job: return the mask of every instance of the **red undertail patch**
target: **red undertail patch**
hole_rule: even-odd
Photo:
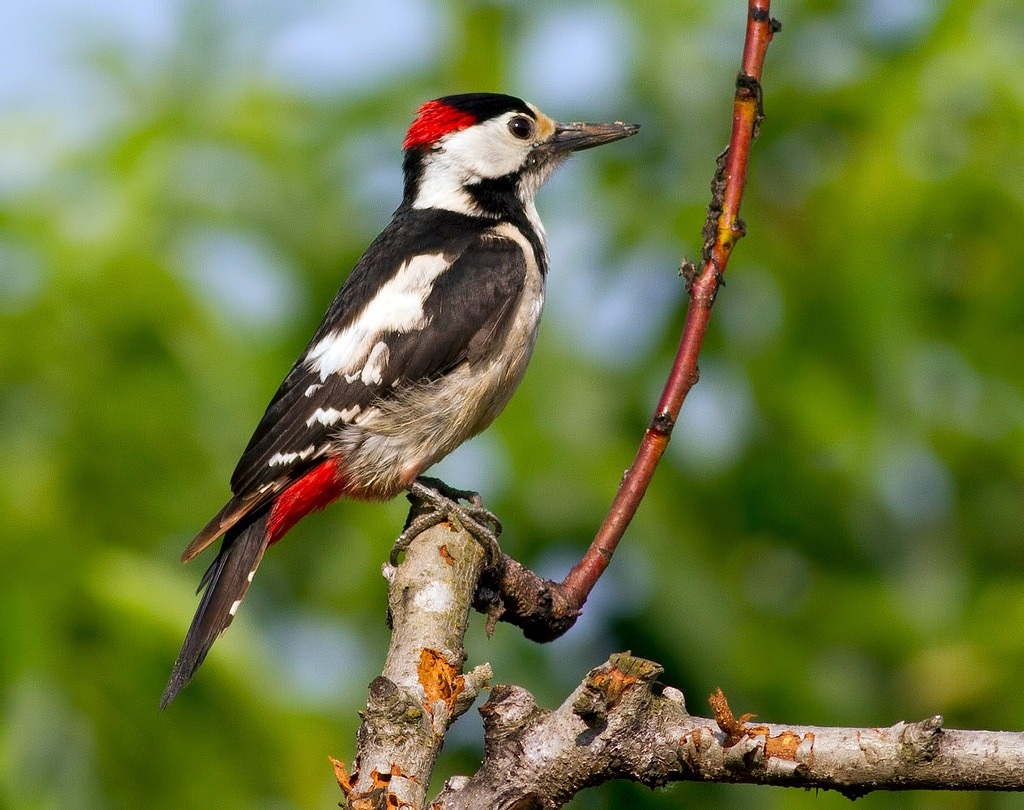
[[[476,117],[471,113],[458,109],[439,100],[425,102],[419,109],[415,120],[409,129],[403,144],[403,150],[432,144],[445,135],[468,128],[476,123]]]
[[[268,523],[271,545],[279,540],[303,517],[309,513],[323,508],[338,498],[344,492],[344,485],[340,472],[340,466],[337,459],[329,459],[319,465],[286,489],[276,499],[271,511]]]

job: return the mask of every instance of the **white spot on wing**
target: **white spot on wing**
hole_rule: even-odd
[[[348,382],[365,373],[368,359],[378,344],[382,333],[390,331],[405,333],[423,328],[428,323],[422,307],[431,290],[434,280],[449,267],[449,263],[441,254],[424,254],[412,258],[401,266],[395,276],[385,283],[349,326],[342,330],[330,332],[311,349],[305,359],[308,368],[319,375],[322,382],[331,374],[344,373]]]
[[[307,427],[311,427],[317,422],[325,426],[331,426],[343,417],[343,413],[333,408],[317,408],[311,416],[306,421]]]
[[[234,616],[237,610],[241,603],[241,599],[235,600],[229,610],[229,615]]]
[[[354,405],[349,408],[345,409],[341,412],[341,420],[345,422],[349,422],[357,416],[361,409],[359,405]]]
[[[361,379],[364,385],[379,385],[382,380],[382,375],[384,368],[388,362],[390,353],[389,348],[385,342],[378,342],[374,346],[363,368],[361,375]]]
[[[255,568],[254,570],[250,571],[247,577],[247,582],[251,583],[254,577],[255,572]]]
[[[316,391],[323,387],[321,384],[312,384],[305,390],[304,396],[309,397],[313,395]]]
[[[298,460],[305,460],[312,456],[316,449],[315,445],[311,445],[301,451],[285,453],[280,452],[276,453],[269,459],[268,464],[271,467],[291,464]]]

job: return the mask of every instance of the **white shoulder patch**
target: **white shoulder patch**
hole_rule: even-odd
[[[379,338],[386,332],[408,333],[427,326],[424,304],[433,287],[433,283],[451,264],[440,254],[423,254],[412,258],[403,264],[393,278],[384,284],[351,324],[344,329],[331,331],[311,349],[305,359],[307,367],[324,381],[332,374],[344,374],[350,382],[361,377],[364,383],[379,382],[387,361],[387,347]]]

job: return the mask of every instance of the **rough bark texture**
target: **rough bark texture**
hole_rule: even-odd
[[[475,775],[452,777],[430,806],[434,810],[545,810],[562,806],[583,788],[621,777],[655,787],[675,781],[739,782],[837,790],[852,798],[874,790],[934,789],[951,790],[1024,790],[1024,733],[944,730],[940,716],[883,728],[838,728],[752,723],[749,714],[736,719],[721,692],[710,699],[714,719],[689,715],[681,691],[660,684],[661,666],[623,652],[592,671],[562,705],[553,711],[540,708],[528,691],[516,686],[496,685],[482,711],[485,730],[485,758]],[[443,524],[416,538],[399,568],[385,566],[394,635],[384,671],[370,686],[370,697],[358,735],[358,757],[352,777],[336,762],[340,782],[349,808],[423,808],[434,764],[448,727],[469,706],[492,673],[486,664],[463,675],[463,638],[482,565],[482,549],[468,535]]]
[[[453,778],[431,806],[432,810],[533,810],[561,807],[584,787],[622,777],[654,787],[678,780],[751,783],[838,790],[852,798],[879,789],[1024,790],[1024,733],[944,730],[938,716],[914,724],[901,723],[885,728],[837,728],[748,723],[749,717],[735,719],[721,693],[711,698],[716,719],[689,715],[680,691],[656,683],[662,668],[652,662],[621,653],[593,671],[556,711],[540,709],[529,692],[516,686],[495,686],[488,702],[481,709],[485,722],[485,760],[475,776]]]
[[[339,769],[339,780],[350,808],[422,807],[435,761],[450,724],[471,706],[480,689],[492,675],[488,664],[461,674],[466,657],[463,644],[472,599],[482,567],[483,550],[466,532],[456,532],[446,523],[422,533],[411,543],[400,566],[384,565],[384,574],[389,583],[389,617],[393,633],[383,673],[370,684],[370,696],[357,737],[358,755],[351,778]]]

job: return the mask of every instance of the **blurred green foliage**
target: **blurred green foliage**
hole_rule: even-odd
[[[263,408],[346,273],[400,198],[399,142],[417,103],[443,93],[477,89],[517,92],[557,117],[638,120],[640,137],[578,158],[540,196],[553,256],[549,309],[534,363],[518,396],[495,426],[440,467],[452,484],[478,487],[506,524],[505,549],[548,575],[562,576],[594,532],[648,420],[677,341],[685,300],[675,269],[685,253],[695,257],[716,153],[726,142],[746,4],[708,0],[545,4],[408,0],[368,5],[107,1],[96,5],[7,3],[5,36],[28,38],[7,67],[23,94],[0,93],[0,616],[0,807],[329,807],[339,800],[326,755],[351,760],[358,710],[386,649],[385,587],[378,570],[405,514],[403,504],[337,506],[305,522],[265,562],[243,611],[184,695],[163,715],[155,707],[194,606],[201,566],[179,567],[176,554],[228,495],[227,478]],[[488,641],[478,620],[469,637],[470,663],[491,660],[498,681],[520,683],[552,706],[611,652],[625,649],[660,662],[695,710],[720,685],[736,710],[779,722],[873,726],[942,712],[953,727],[1024,727],[1024,247],[1023,89],[1024,9],[1017,0],[776,2],[785,29],[770,49],[765,75],[767,121],[754,150],[743,213],[750,235],[738,245],[702,359],[702,373],[646,501],[579,627],[554,645],[534,646],[504,626]],[[573,807],[846,807],[836,795],[746,787],[679,785],[660,792],[618,783],[584,792]],[[870,795],[864,807],[1022,807],[1011,796]],[[436,778],[473,770],[480,744],[476,715],[462,719],[449,741]],[[59,41],[64,71],[39,75],[36,64]]]

